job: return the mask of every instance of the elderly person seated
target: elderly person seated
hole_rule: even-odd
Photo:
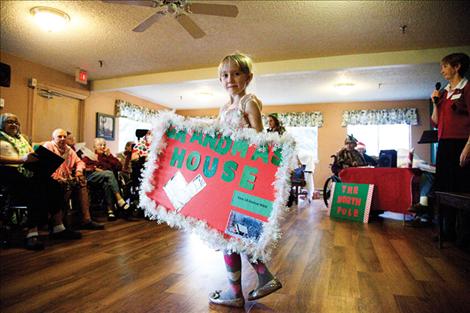
[[[122,166],[119,160],[111,154],[109,149],[106,145],[106,141],[101,138],[96,138],[94,141],[94,145],[95,155],[93,159],[88,156],[84,157],[83,160],[87,166],[85,171],[88,183],[97,186],[101,186],[104,188],[106,204],[107,206],[108,220],[112,221],[116,220],[116,216],[114,208],[114,204],[124,212],[124,216],[128,216],[129,205],[123,198],[121,194],[117,179],[116,179],[118,171],[121,170]]]
[[[38,226],[42,220],[47,219],[48,209],[53,218],[52,231],[50,235],[52,239],[80,239],[82,234],[65,228],[62,222],[62,213],[57,204],[55,195],[49,188],[49,184],[52,178],[42,177],[27,169],[25,165],[38,161],[27,139],[21,135],[20,128],[20,124],[16,115],[9,113],[0,114],[0,184],[9,188],[9,192],[20,197],[25,201],[28,208],[28,229],[25,240],[25,248],[32,250],[40,250],[44,249],[44,245],[39,239]]]
[[[347,135],[345,142],[345,147],[340,150],[336,155],[336,161],[338,165],[341,169],[349,167],[353,167],[366,166],[366,162],[360,153],[355,149],[357,145],[358,140],[352,135]]]
[[[128,141],[125,146],[124,151],[118,153],[117,157],[121,163],[122,167],[121,171],[126,174],[130,177],[131,169],[131,161],[137,159],[138,157],[137,153],[133,153],[133,149],[135,145],[136,144],[132,141]]]
[[[20,134],[20,124],[16,115],[8,113],[0,114],[0,184],[8,188],[10,193],[13,193],[21,197],[26,202],[28,209],[28,228],[25,240],[25,248],[32,250],[40,250],[44,249],[44,244],[39,240],[38,225],[40,221],[41,215],[47,215],[46,206],[42,204],[41,194],[39,190],[39,186],[40,182],[33,176],[33,173],[26,169],[23,165],[38,161],[34,154],[33,150],[26,139]]]
[[[130,141],[126,143],[125,148],[123,152],[118,153],[117,158],[120,160],[122,167],[121,171],[119,173],[119,178],[122,185],[123,191],[123,195],[125,199],[130,199],[132,192],[131,193],[132,185],[132,168],[133,168],[132,164],[136,162],[139,157],[137,153],[132,151],[135,145],[134,141]]]
[[[77,156],[81,159],[83,156],[83,152],[80,150],[77,151],[76,142],[76,140],[74,136],[71,131],[66,131],[66,135],[67,135],[66,139],[66,143],[72,150],[76,152]]]
[[[80,226],[81,229],[99,230],[104,229],[104,225],[97,223],[91,219],[89,208],[89,200],[86,179],[84,176],[83,171],[85,167],[85,163],[79,158],[74,150],[67,145],[67,132],[62,129],[55,129],[52,134],[52,141],[45,142],[43,146],[65,159],[64,163],[52,174],[52,178],[60,184],[64,191],[64,200],[69,201],[72,191],[78,191],[78,200],[80,205],[82,216],[82,222]]]
[[[358,142],[356,148],[355,148],[362,156],[367,166],[377,166],[377,161],[373,157],[368,155],[367,153],[365,144],[361,142]]]

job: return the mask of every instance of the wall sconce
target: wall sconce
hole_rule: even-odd
[[[34,17],[39,26],[43,29],[48,32],[56,32],[62,30],[70,20],[70,16],[64,12],[54,8],[40,6],[38,7],[34,7],[29,11]]]

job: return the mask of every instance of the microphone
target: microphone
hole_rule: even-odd
[[[439,82],[438,81],[435,85],[435,90],[439,91],[441,87],[441,83]],[[439,101],[439,97],[435,96],[434,98],[433,96],[433,102],[437,105]]]

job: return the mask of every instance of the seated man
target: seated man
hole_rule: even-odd
[[[341,169],[349,167],[353,167],[366,166],[366,162],[362,156],[355,148],[357,145],[357,139],[352,135],[347,135],[345,142],[345,147],[340,150],[336,155],[337,159],[337,162]]]
[[[116,216],[114,208],[114,204],[123,211],[125,217],[130,217],[129,205],[123,198],[121,194],[117,179],[117,173],[122,167],[120,161],[112,155],[109,149],[106,145],[106,141],[101,138],[96,138],[94,142],[95,156],[87,156],[82,159],[86,165],[86,175],[88,183],[100,186],[104,188],[108,214],[108,220],[112,221],[116,220]]]
[[[66,203],[69,199],[73,190],[77,190],[82,216],[82,222],[79,228],[84,229],[99,230],[104,229],[104,225],[97,223],[91,219],[89,208],[89,201],[86,180],[83,173],[85,166],[84,162],[77,156],[76,152],[68,146],[66,142],[67,134],[65,130],[61,129],[55,129],[52,134],[52,141],[44,142],[44,146],[51,151],[65,159],[64,163],[53,173],[52,178],[58,182],[62,187],[65,193],[64,197]]]

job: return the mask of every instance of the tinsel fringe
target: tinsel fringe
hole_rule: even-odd
[[[272,251],[276,246],[281,236],[281,228],[280,224],[288,211],[287,202],[291,187],[290,177],[291,171],[295,166],[295,140],[287,134],[281,137],[276,133],[258,133],[253,129],[241,129],[234,132],[217,122],[210,123],[206,120],[200,119],[187,119],[176,114],[172,111],[166,111],[160,113],[158,118],[153,121],[153,138],[148,158],[143,170],[143,182],[140,191],[140,204],[145,210],[145,215],[151,219],[156,220],[160,223],[165,222],[170,226],[180,228],[195,233],[212,248],[225,250],[240,253],[245,253],[254,263],[258,260],[265,262],[270,260]],[[246,239],[224,238],[223,234],[211,228],[203,221],[190,217],[186,217],[158,205],[146,195],[153,189],[153,173],[159,167],[156,163],[160,154],[166,147],[166,143],[163,138],[166,131],[169,126],[173,126],[178,130],[196,131],[214,136],[218,132],[225,136],[230,136],[232,140],[245,140],[257,146],[261,146],[269,143],[277,147],[282,146],[282,161],[276,173],[274,183],[275,198],[271,215],[264,225],[262,234],[258,241]]]

